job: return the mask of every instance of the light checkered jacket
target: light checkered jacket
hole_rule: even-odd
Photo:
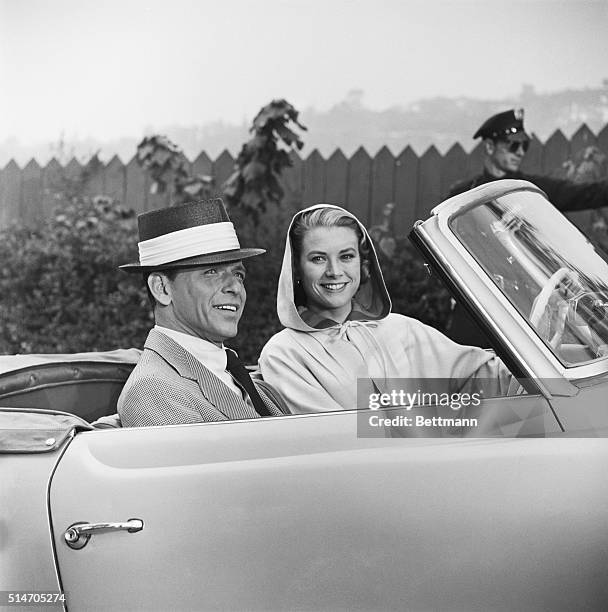
[[[239,397],[199,361],[179,344],[161,332],[152,329],[148,336],[140,359],[127,381],[118,400],[118,411],[123,427],[195,423],[260,417],[255,410]],[[288,413],[287,409],[281,410],[282,402],[279,395],[266,383],[255,380],[256,385],[261,397],[273,415]]]

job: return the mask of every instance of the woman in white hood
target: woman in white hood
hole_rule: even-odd
[[[348,211],[333,205],[319,204],[297,213],[290,224],[278,287],[277,304],[278,316],[285,328],[270,339],[261,352],[260,365],[262,377],[278,390],[294,413],[325,412],[366,407],[362,400],[368,393],[390,393],[394,386],[389,379],[446,379],[446,392],[463,391],[476,378],[490,379],[490,387],[483,385],[488,394],[505,395],[514,380],[502,362],[491,353],[475,347],[467,347],[456,344],[435,329],[411,318],[391,312],[391,303],[372,242],[364,226]],[[359,407],[356,401],[359,378]]]

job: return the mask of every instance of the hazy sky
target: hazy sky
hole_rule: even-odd
[[[570,87],[599,86],[608,73],[608,0],[523,1],[407,0],[165,0],[0,0],[0,140],[15,135],[22,143],[56,139],[63,130],[67,138],[93,136],[100,139],[141,135],[144,128],[173,124],[192,125],[220,119],[236,123],[250,121],[261,106],[276,97],[285,97],[301,111],[310,105],[324,110],[343,99],[350,89],[364,89],[366,105],[378,109],[436,95],[467,96],[491,99],[518,94],[523,83],[533,84],[538,91],[552,91]]]

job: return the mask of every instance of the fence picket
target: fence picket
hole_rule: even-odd
[[[82,179],[83,167],[81,163],[73,156],[64,169],[64,175],[67,180],[71,182],[78,183]]]
[[[603,127],[603,129],[598,133],[597,140],[597,145],[604,153],[604,154],[608,156],[608,124]]]
[[[126,190],[125,179],[126,171],[125,167],[118,156],[116,154],[105,167],[104,178],[104,186],[103,193],[108,196],[119,201],[121,204],[125,204],[126,198]]]
[[[192,172],[194,175],[209,176],[213,176],[213,163],[210,157],[203,150],[196,158],[192,164]]]
[[[324,201],[325,185],[325,161],[317,149],[314,149],[311,153],[303,162],[303,205],[304,207],[319,203]]]
[[[563,165],[569,157],[570,145],[561,130],[556,130],[544,145],[542,159],[542,168],[543,174],[562,177],[564,173],[563,170]]]
[[[58,190],[62,189],[63,173],[63,168],[59,163],[56,158],[52,158],[43,170],[42,177],[43,190],[42,199],[42,205],[41,218],[49,218],[53,212],[57,204],[55,195]]]
[[[441,202],[442,198],[441,187],[442,181],[441,177],[442,161],[442,157],[433,144],[424,154],[420,160],[419,171],[418,200],[416,210],[418,218],[426,218],[434,206]]]
[[[441,198],[447,198],[450,190],[456,182],[463,180],[467,177],[468,167],[468,157],[461,145],[456,142],[448,151],[443,159],[441,175]]]
[[[34,226],[38,221],[42,208],[43,182],[42,177],[42,170],[36,160],[32,159],[26,166],[23,171],[22,191],[21,204],[22,204],[20,217],[27,225]]]
[[[104,194],[104,165],[97,156],[93,156],[85,166],[84,168],[86,181],[84,189],[86,194],[92,197]]]
[[[143,213],[146,209],[147,192],[146,187],[146,176],[144,171],[138,162],[135,154],[127,165],[125,175],[125,200],[123,204],[126,208],[131,209],[138,214]]]
[[[19,218],[21,203],[21,188],[22,176],[20,168],[12,158],[2,171],[0,175],[0,197],[4,204],[0,212],[0,227],[6,228],[12,222]]]
[[[407,234],[417,219],[416,212],[416,206],[418,190],[419,162],[418,156],[409,145],[398,157],[395,164],[395,202],[396,206],[393,216],[393,228],[396,236],[402,236]]]
[[[347,195],[347,200],[344,206],[359,218],[363,224],[369,225],[370,186],[371,178],[371,158],[364,148],[360,147],[351,158],[349,164],[349,177]]]
[[[234,167],[235,161],[228,151],[224,150],[216,160],[213,165],[213,173],[215,180],[215,188],[218,193],[222,193],[222,187],[224,183],[234,171]]]
[[[582,124],[579,128],[573,135],[570,140],[570,155],[574,156],[587,147],[596,145],[597,141],[595,135],[586,124]]]
[[[383,209],[386,204],[394,201],[395,157],[385,145],[377,154],[372,162],[371,210],[370,219],[370,225],[381,224],[383,217]]]
[[[348,178],[348,160],[340,149],[336,149],[329,158],[326,163],[326,186],[324,199],[328,203],[335,204],[344,207],[347,198]]]
[[[468,159],[466,175],[462,179],[471,178],[483,172],[483,159],[484,143],[480,139],[468,155]]]

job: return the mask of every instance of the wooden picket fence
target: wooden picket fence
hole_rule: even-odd
[[[481,167],[482,151],[480,143],[468,154],[458,142],[442,155],[433,145],[420,156],[408,145],[397,157],[385,146],[372,158],[362,146],[348,159],[339,148],[326,160],[316,149],[304,159],[292,152],[293,166],[287,170],[282,178],[287,206],[298,208],[320,202],[336,203],[345,206],[369,226],[381,222],[383,206],[388,202],[395,202],[394,229],[398,235],[407,233],[416,220],[427,217],[430,210],[443,199],[454,182],[478,173]],[[0,230],[19,220],[32,224],[50,213],[56,207],[55,193],[63,177],[76,178],[82,174],[83,167],[75,158],[64,167],[53,159],[43,168],[33,159],[22,169],[12,159],[0,172]],[[139,166],[134,158],[126,165],[116,156],[106,164],[100,164],[90,173],[84,186],[85,193],[92,195],[104,194],[117,199],[128,207],[140,212],[170,205],[170,194],[150,194],[150,178]],[[588,146],[595,145],[608,153],[608,124],[596,136],[584,123],[569,140],[558,130],[544,143],[534,137],[522,168],[526,172],[559,176],[563,163]],[[227,150],[213,160],[203,151],[190,165],[193,173],[211,175],[215,178],[216,185],[221,186],[233,170],[234,158]]]

